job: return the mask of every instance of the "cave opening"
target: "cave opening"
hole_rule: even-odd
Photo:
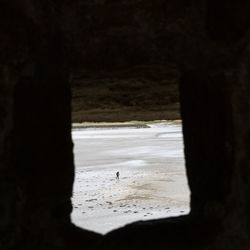
[[[159,80],[158,84],[152,86],[150,81],[133,80],[129,79],[101,81],[92,79],[92,84],[86,84],[87,80],[78,73],[71,84],[72,98],[72,137],[74,145],[75,177],[72,200],[73,210],[71,217],[73,223],[82,228],[104,234],[130,223],[141,220],[149,220],[189,214],[190,193],[187,181],[183,148],[182,123],[180,119],[178,84],[177,75],[169,74],[169,78]],[[142,89],[147,89],[146,93],[142,93]],[[120,175],[118,179],[116,175],[118,171]]]
[[[186,1],[182,0],[152,1],[114,1],[110,0],[82,1],[2,1],[0,11],[1,42],[0,67],[0,156],[1,188],[0,213],[1,249],[60,249],[64,250],[71,249],[178,249],[250,249],[250,224],[249,207],[250,173],[249,169],[250,125],[250,84],[249,16],[250,6],[249,1]],[[189,215],[151,221],[138,222],[113,231],[105,236],[79,228],[71,223],[70,217],[72,206],[71,201],[74,169],[71,134],[71,114],[73,122],[147,120],[170,119],[163,109],[177,106],[175,102],[160,106],[167,94],[159,96],[154,90],[161,90],[157,84],[173,86],[174,81],[164,81],[166,75],[171,76],[170,67],[176,63],[181,72],[180,97],[183,131],[185,146],[185,162],[191,195],[191,211]],[[78,96],[79,106],[74,105],[71,113],[70,100],[69,74],[73,71],[88,67],[85,84],[104,86],[112,76],[112,85],[107,91],[117,94],[113,100],[104,98],[100,103],[93,99],[93,93],[104,93],[99,87],[90,91],[84,90],[83,94],[90,94],[91,98]],[[116,98],[120,91],[124,94],[123,98]],[[155,107],[150,100],[158,101]],[[145,94],[153,93],[154,99]],[[97,107],[98,103],[102,104],[102,110]],[[85,104],[79,99],[88,100]],[[94,108],[91,113],[88,105]],[[132,93],[140,94],[133,97]]]

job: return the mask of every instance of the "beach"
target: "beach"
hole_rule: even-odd
[[[117,127],[113,126],[103,127],[95,127],[77,128],[72,131],[72,136],[74,144],[75,172],[75,178],[72,201],[73,205],[73,211],[71,217],[74,224],[85,229],[97,232],[103,234],[129,223],[140,220],[145,220],[162,218],[181,215],[189,213],[189,197],[190,193],[188,188],[184,164],[182,131],[181,124],[177,124],[170,122],[160,122],[141,126]],[[118,170],[120,174],[119,179],[115,178]]]

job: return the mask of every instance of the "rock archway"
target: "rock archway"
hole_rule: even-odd
[[[153,249],[228,249],[249,248],[249,134],[249,11],[250,7],[248,1],[195,1],[191,3],[184,1],[56,1],[16,1],[2,1],[0,12],[1,47],[0,64],[0,128],[1,214],[0,226],[1,234],[1,249],[103,249]],[[186,164],[191,192],[191,214],[187,216],[132,224],[110,233],[104,237],[75,227],[70,222],[72,184],[74,171],[71,139],[70,96],[69,78],[72,73],[80,68],[91,72],[129,70],[140,65],[147,65],[148,69],[153,69],[153,65],[157,64],[164,68],[171,62],[180,73],[180,98],[184,130]],[[63,172],[59,177],[57,169]]]

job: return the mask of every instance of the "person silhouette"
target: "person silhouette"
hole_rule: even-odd
[[[116,179],[119,179],[120,173],[118,172],[120,171],[116,172]]]

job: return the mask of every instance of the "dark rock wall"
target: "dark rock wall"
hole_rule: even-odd
[[[249,18],[250,6],[248,1],[162,1],[74,1],[60,0],[46,1],[1,1],[0,16],[0,141],[1,145],[0,156],[0,249],[156,249],[249,249],[249,176],[249,143],[250,137],[249,122],[249,57]],[[151,92],[156,81],[168,86],[173,72],[180,81],[180,98],[183,123],[186,165],[189,184],[191,191],[191,212],[188,216],[144,222],[137,222],[103,236],[74,227],[70,221],[72,187],[74,175],[71,134],[70,82],[80,71],[80,84],[95,84],[96,77],[119,95],[124,94],[122,101],[131,103],[130,93]],[[114,96],[108,100],[103,100],[103,106],[111,107]],[[151,117],[151,113],[145,109],[141,117]],[[146,93],[144,99],[150,104],[151,94]],[[130,86],[131,79],[136,83]]]
[[[71,65],[77,64],[78,72],[73,72],[71,81],[72,91],[72,116],[73,122],[90,121],[112,121],[141,120],[164,119],[180,119],[178,89],[179,72],[176,66],[181,35],[171,35],[174,33],[178,33],[182,22],[181,15],[185,14],[185,5],[183,1],[148,1],[100,1],[93,3],[93,1],[83,1],[78,3],[76,10],[75,3],[68,4],[64,12],[65,16],[70,16],[67,23],[63,27],[69,45],[74,44]],[[78,40],[82,41],[76,44]]]

